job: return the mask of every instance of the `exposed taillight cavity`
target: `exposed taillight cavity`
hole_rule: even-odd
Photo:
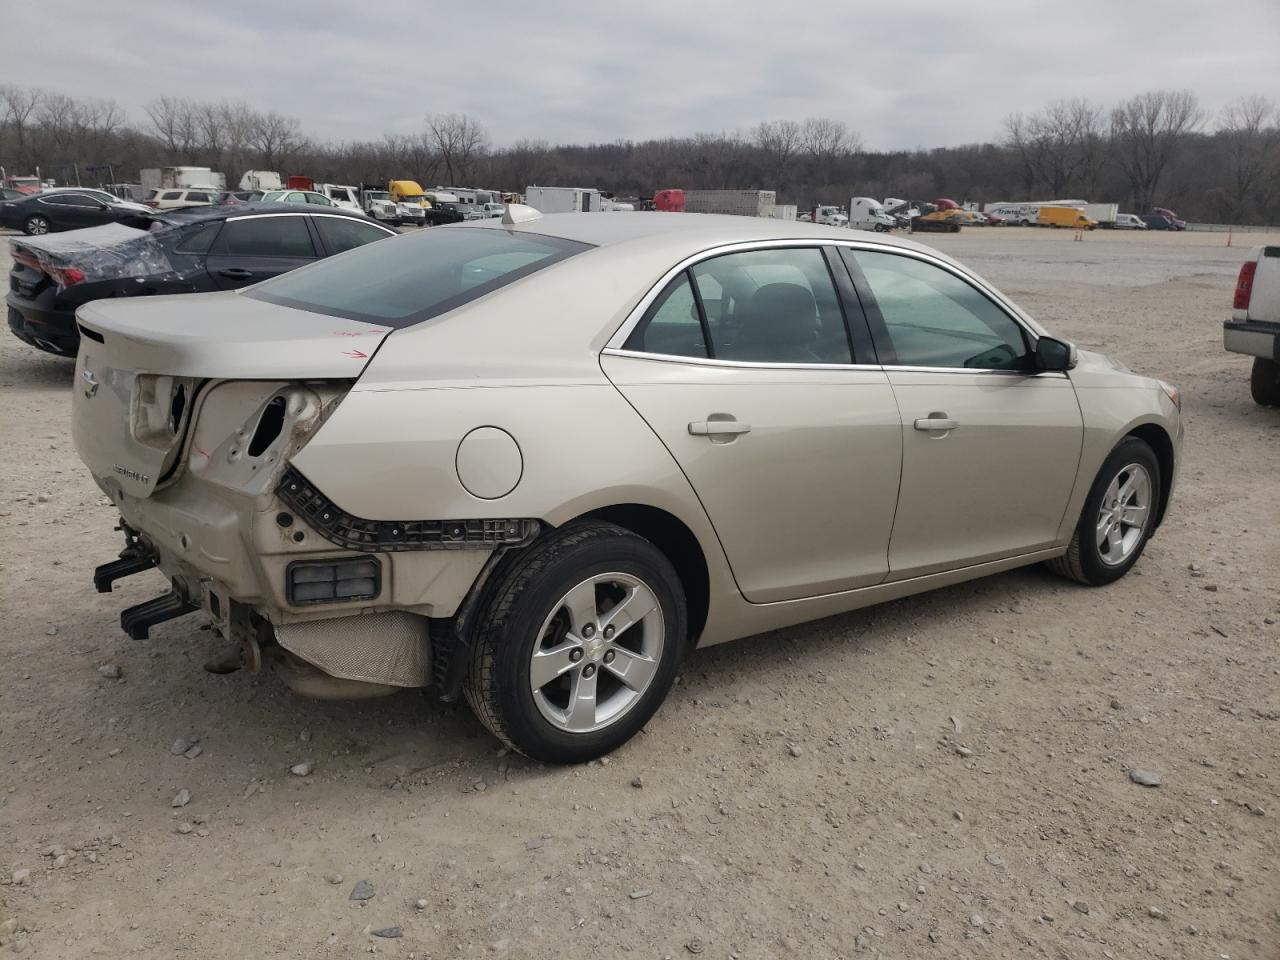
[[[68,267],[66,268],[48,268],[50,274],[59,288],[65,288],[84,281],[85,275],[82,270],[74,267]]]
[[[1233,302],[1233,310],[1248,310],[1250,304],[1252,288],[1257,266],[1256,261],[1250,261],[1243,264],[1240,270],[1235,290]]]

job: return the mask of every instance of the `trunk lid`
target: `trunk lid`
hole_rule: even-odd
[[[78,453],[100,483],[139,498],[148,496],[175,468],[201,388],[209,380],[355,380],[391,329],[312,313],[226,292],[94,301],[76,312],[82,338],[73,387],[73,434]]]
[[[34,237],[14,238],[10,240],[11,255],[15,262],[48,275],[62,288],[73,283],[160,276],[173,273],[174,269],[157,238],[146,230],[113,223],[100,226]]]

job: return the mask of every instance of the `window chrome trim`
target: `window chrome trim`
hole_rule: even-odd
[[[372,225],[385,232],[389,236],[399,236],[400,234],[378,222],[367,215],[360,217],[328,212],[309,214],[294,214],[292,215],[322,217],[346,221],[351,221],[366,225]],[[267,216],[280,216],[286,214],[267,214]]]
[[[898,372],[944,374],[990,374],[1028,378],[1053,379],[1069,379],[1063,371],[1023,371],[994,368],[966,368],[865,364],[806,363],[743,361],[652,353],[605,346],[601,354],[616,357],[690,365],[750,369],[872,371],[890,374]]]
[[[287,211],[278,213],[267,213],[245,214],[237,216],[230,216],[226,218],[225,222],[234,222],[242,220],[285,217],[297,217],[310,216],[311,214],[293,211]]]
[[[1056,371],[1030,372],[988,368],[934,367],[895,365],[757,363],[737,361],[719,361],[708,358],[689,358],[639,352],[625,349],[624,344],[652,304],[676,275],[703,261],[732,253],[770,249],[842,247],[907,256],[939,268],[976,288],[986,296],[1030,337],[1032,353],[1040,337],[1051,335],[999,292],[980,279],[963,271],[955,265],[924,250],[859,239],[819,238],[809,239],[787,238],[756,241],[741,241],[709,248],[684,258],[662,275],[638,302],[606,344],[603,353],[616,356],[628,356],[646,359],[724,366],[743,366],[752,368],[809,369],[872,369],[890,371],[1012,374],[1025,377],[1042,376]]]
[[[877,364],[804,363],[741,361],[701,357],[687,357],[678,355],[644,352],[612,347],[607,347],[602,350],[603,355],[691,365],[751,369],[820,370],[845,370],[882,371],[884,368]]]

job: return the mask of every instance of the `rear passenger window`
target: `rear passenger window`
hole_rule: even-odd
[[[625,349],[649,353],[697,358],[707,358],[709,354],[688,274],[683,271],[672,280],[650,307],[625,344]]]
[[[193,229],[187,229],[175,248],[176,252],[188,254],[203,254],[208,253],[222,224],[218,222],[199,226]]]
[[[230,221],[226,224],[224,246],[226,255],[237,256],[312,258],[317,256],[303,216],[264,216],[250,219]]]
[[[842,310],[823,252],[817,248],[778,248],[723,255],[696,264],[689,270],[696,283],[711,340],[710,355],[717,359],[771,363],[817,363],[850,364],[852,356]]]
[[[170,191],[165,193],[164,193],[161,199],[168,200],[179,200],[183,198],[183,191]]]
[[[208,194],[204,192],[188,192],[186,199],[193,202],[208,202],[210,198]]]
[[[353,218],[330,216],[318,216],[312,219],[319,231],[325,245],[332,255],[387,237],[385,230]]]

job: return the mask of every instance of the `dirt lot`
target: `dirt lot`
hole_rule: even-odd
[[[1109,589],[1078,588],[1033,568],[691,655],[679,684],[646,733],[605,762],[557,770],[503,755],[468,712],[412,693],[377,702],[324,704],[297,699],[270,676],[205,674],[211,636],[189,617],[132,643],[115,626],[119,609],[160,592],[159,575],[132,578],[107,597],[92,592],[91,568],[115,555],[114,515],[75,458],[67,420],[71,366],[0,335],[2,602],[0,709],[0,914],[9,950],[39,957],[530,957],[737,957],[1280,958],[1280,416],[1249,402],[1246,359],[1222,352],[1220,330],[1242,253],[1216,235],[1072,234],[1011,228],[927,239],[973,265],[1062,335],[1182,386],[1188,443],[1171,514],[1133,574]],[[1160,774],[1155,790],[1129,782],[1132,767]],[[176,740],[199,741],[194,759],[171,752]],[[373,885],[372,900],[348,899],[360,880]],[[398,926],[398,940],[370,933]]]

